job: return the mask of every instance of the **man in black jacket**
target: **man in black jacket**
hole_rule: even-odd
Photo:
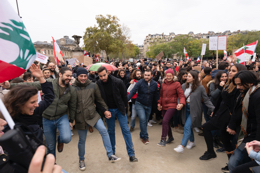
[[[236,167],[243,164],[251,161],[245,148],[245,144],[254,140],[260,141],[260,105],[259,107],[260,99],[260,91],[258,82],[256,75],[249,71],[239,71],[233,78],[233,82],[240,91],[240,92],[245,94],[245,96],[242,105],[243,113],[239,115],[235,115],[238,117],[231,117],[236,120],[231,120],[231,122],[236,122],[241,123],[241,130],[244,134],[244,138],[242,142],[234,152],[234,154],[230,157],[228,165],[229,171],[233,172],[231,171]],[[237,133],[233,128],[232,124],[229,124],[226,131],[233,135]]]
[[[126,114],[127,104],[128,104],[127,97],[127,93],[126,88],[122,80],[116,78],[111,75],[108,75],[107,70],[105,67],[100,67],[97,72],[98,72],[99,80],[97,81],[97,85],[98,85],[103,99],[108,107],[110,112],[111,112],[112,117],[108,119],[106,118],[107,125],[112,147],[114,153],[115,155],[115,117],[117,116],[126,144],[130,162],[137,162],[138,160],[135,156],[134,145],[133,147],[132,139],[130,131],[128,127],[128,122]]]
[[[92,81],[93,83],[97,83],[95,82],[99,79],[98,78],[95,73],[95,71],[90,71],[88,74],[88,79]]]

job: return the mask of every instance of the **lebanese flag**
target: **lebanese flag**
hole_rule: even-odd
[[[184,54],[187,60],[189,60],[189,57],[185,48],[185,46],[183,52],[184,50]]]
[[[23,22],[16,12],[12,7],[7,0],[1,0],[0,11],[0,83],[18,77],[26,71],[36,59],[36,52],[34,46],[25,26]]]
[[[223,60],[224,62],[227,58],[227,52],[228,51],[224,50],[224,55]]]
[[[245,65],[245,62],[250,60],[250,57],[253,55],[257,45],[258,41],[258,40],[254,42],[244,46],[240,48],[236,51],[233,53],[236,55],[237,59],[237,63],[239,63]]]
[[[84,51],[84,56],[87,56],[88,52],[86,51]]]
[[[57,65],[59,64],[59,61],[65,62],[63,60],[63,54],[60,49],[59,45],[57,43],[52,36],[53,43],[54,55],[55,60]]]

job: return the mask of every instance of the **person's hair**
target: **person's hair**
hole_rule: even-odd
[[[12,79],[10,83],[20,83],[25,81],[21,78],[17,77],[17,78]]]
[[[236,74],[235,75],[232,80],[232,82],[235,86],[236,85],[235,83],[235,79],[238,78],[240,79],[241,83],[241,85],[246,86],[248,87],[248,83],[249,84],[257,85],[259,81],[258,82],[257,76],[253,73],[250,71],[245,70],[241,71]]]
[[[62,75],[67,71],[71,71],[71,69],[67,67],[62,67],[60,70],[60,72]]]
[[[228,88],[227,86],[226,90],[229,94],[230,93],[237,87],[233,84],[232,80],[227,80],[229,81],[225,84],[225,88],[228,84]],[[244,65],[240,64],[235,64],[231,66],[230,69],[234,66],[236,67],[238,72],[243,70],[247,70],[247,69]]]
[[[192,70],[192,68],[189,64],[186,68],[187,73],[188,72]]]
[[[182,77],[184,76],[182,75],[188,74],[186,70],[180,70],[177,76],[178,80],[178,83],[179,81],[181,85],[187,81],[183,81]]]
[[[224,62],[220,62],[218,68],[220,70],[225,70],[229,65],[229,63],[225,61]]]
[[[136,78],[136,73],[139,72],[141,73],[141,78],[143,78],[143,75],[141,70],[140,69],[136,69],[136,71],[135,69],[131,75],[130,74],[129,81]]]
[[[209,75],[212,70],[210,67],[205,67],[204,70],[205,75]]]
[[[26,72],[25,74],[24,72],[23,80],[26,81],[29,79],[31,79],[33,77],[31,73],[30,72]]]
[[[212,64],[212,69],[215,69],[216,67],[216,65],[214,64]]]
[[[105,70],[107,73],[107,71],[106,67],[101,66],[101,67],[98,68],[97,73],[99,73]]]
[[[49,68],[44,68],[43,71],[43,73],[47,70],[51,72]]]
[[[193,80],[191,89],[193,93],[200,84],[199,80],[198,79],[198,72],[194,70],[192,70],[188,72],[192,75],[192,76],[194,80]],[[186,88],[190,87],[189,86],[189,85],[186,81]]]
[[[224,73],[227,74],[227,72],[223,70],[219,71],[218,71],[214,79],[215,84],[215,88],[216,90],[219,85],[221,81],[220,80],[220,79],[223,73],[224,75]]]
[[[12,117],[14,117],[19,114],[21,113],[21,109],[25,104],[32,96],[37,95],[38,91],[36,87],[31,86],[27,85],[18,85],[14,87],[4,96],[4,103],[8,111]]]
[[[256,68],[256,63],[254,62],[249,66],[249,70],[254,70],[252,69]]]
[[[143,72],[145,73],[146,72],[150,72],[152,76],[152,71],[149,69],[147,69]]]
[[[125,75],[124,74],[124,78],[126,75],[126,71],[124,69],[120,69],[117,74],[118,77],[122,77],[120,75],[120,73],[123,71]]]

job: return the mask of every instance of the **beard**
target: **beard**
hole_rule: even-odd
[[[136,77],[133,79],[138,80],[142,79],[140,78],[142,77]]]
[[[67,87],[69,86],[69,82],[67,85],[66,82],[64,81],[67,81],[62,79],[62,83]]]
[[[55,69],[50,69],[51,72],[55,72]]]

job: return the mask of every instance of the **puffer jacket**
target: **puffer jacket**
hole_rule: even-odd
[[[174,78],[172,82],[171,80],[170,82],[165,79],[161,87],[160,95],[160,99],[158,101],[158,105],[159,103],[162,107],[162,110],[166,110],[172,108],[176,109],[178,97],[179,99],[179,103],[184,105],[185,107],[186,103],[184,93],[182,89],[181,85],[177,80],[177,78]]]
[[[105,110],[103,111],[106,111],[109,109],[102,98],[98,85],[92,82],[88,79],[84,84],[81,84],[76,78],[76,81],[71,85],[76,88],[77,98],[77,105],[75,119],[75,125],[76,129],[82,130],[87,129],[88,125],[93,126],[95,125],[100,118],[100,116],[96,110],[95,103],[96,102],[98,102]]]

